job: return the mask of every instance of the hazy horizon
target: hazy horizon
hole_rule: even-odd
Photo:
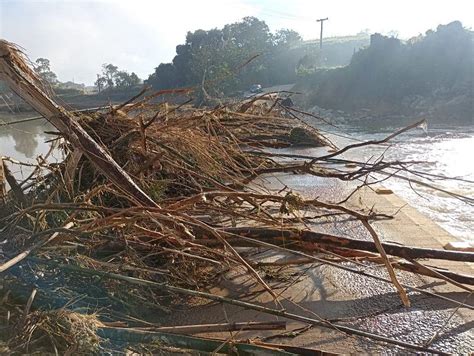
[[[206,30],[239,21],[246,16],[254,16],[266,22],[272,32],[282,28],[288,28],[298,31],[305,40],[317,39],[319,35],[319,25],[315,19],[329,16],[324,29],[324,37],[351,35],[367,30],[371,33],[397,33],[399,38],[407,39],[455,20],[460,20],[466,28],[474,28],[474,5],[468,0],[457,0],[445,2],[399,0],[396,5],[388,1],[373,2],[366,0],[356,2],[340,0],[325,2],[296,0],[290,3],[282,0],[238,0],[216,1],[204,0],[198,3],[180,0],[164,4],[156,1],[84,1],[52,0],[48,1],[0,0],[0,37],[21,46],[32,60],[41,57],[50,58],[52,70],[57,74],[60,81],[72,81],[92,85],[103,63],[112,63],[125,70],[136,73],[145,80],[161,62],[170,62],[175,54],[176,45],[183,43],[187,32],[202,28]]]

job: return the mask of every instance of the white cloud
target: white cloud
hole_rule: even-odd
[[[0,37],[21,45],[33,60],[39,57],[46,57],[50,59],[53,69],[63,81],[74,79],[77,82],[93,83],[95,76],[103,63],[112,63],[123,69],[136,72],[141,78],[146,78],[160,62],[172,61],[176,45],[184,42],[187,31],[199,28],[221,27],[227,23],[237,21],[253,11],[251,6],[234,1],[218,2],[203,0],[196,2],[177,0],[163,4],[158,1],[149,1],[140,1],[4,1],[0,2]]]
[[[146,78],[160,62],[170,61],[175,53],[175,45],[183,43],[187,31],[200,28],[209,29],[240,20],[244,16],[256,16],[266,21],[273,31],[283,27],[295,29],[306,39],[319,37],[319,27],[315,19],[321,17],[330,17],[325,26],[325,36],[353,34],[367,28],[374,32],[386,32],[397,29],[401,37],[411,37],[443,23],[459,19],[467,26],[474,26],[474,8],[472,0],[433,1],[423,0],[374,1],[370,0],[333,0],[329,1],[311,0],[209,0],[191,1],[113,0],[44,0],[40,1],[14,0],[0,0],[0,36],[24,47],[31,58],[45,57],[51,59],[52,67],[62,81],[71,80],[91,84],[103,63],[113,63],[123,69],[136,72],[141,78]]]

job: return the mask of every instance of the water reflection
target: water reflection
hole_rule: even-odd
[[[52,130],[52,126],[44,119],[7,125],[2,125],[38,115],[34,113],[22,114],[14,114],[0,113],[0,156],[7,156],[23,162],[34,163],[39,155],[43,155],[47,153],[50,147],[50,143],[45,142],[52,137],[43,132]]]
[[[35,134],[29,132],[25,132],[17,130],[11,130],[10,136],[14,139],[15,143],[14,149],[18,152],[24,155],[28,158],[33,158],[38,146],[38,141]]]

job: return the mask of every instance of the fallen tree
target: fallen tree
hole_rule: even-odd
[[[296,254],[302,250],[316,254],[307,258],[394,285],[403,303],[409,305],[406,289],[420,291],[467,309],[470,305],[400,283],[393,270],[393,266],[452,282],[458,287],[469,288],[458,283],[472,284],[472,277],[425,266],[413,259],[425,258],[472,262],[473,254],[416,248],[381,242],[371,223],[375,219],[391,219],[386,215],[349,209],[343,203],[304,199],[288,189],[275,193],[247,183],[267,173],[294,172],[344,180],[361,180],[376,172],[392,174],[392,170],[410,172],[403,162],[388,162],[381,159],[374,164],[361,164],[356,171],[328,167],[325,163],[334,163],[335,157],[352,148],[343,148],[331,154],[290,163],[280,161],[268,151],[250,151],[250,147],[292,147],[291,131],[297,126],[310,132],[314,142],[332,145],[318,130],[303,123],[296,114],[302,113],[279,105],[280,98],[275,96],[271,105],[258,105],[254,102],[231,103],[213,108],[193,108],[186,102],[173,106],[153,101],[164,91],[146,95],[146,90],[120,106],[81,113],[72,113],[57,105],[46,92],[19,50],[3,40],[0,44],[0,74],[17,94],[27,101],[56,127],[54,142],[59,143],[66,159],[56,164],[41,159],[27,178],[17,182],[13,175],[9,175],[14,191],[8,193],[0,213],[0,238],[3,242],[0,269],[7,289],[26,304],[24,315],[17,324],[5,326],[16,336],[6,340],[8,347],[19,352],[26,350],[30,344],[40,345],[45,335],[35,333],[37,325],[47,325],[51,333],[55,332],[52,324],[67,321],[68,325],[82,325],[87,333],[60,333],[60,350],[66,352],[75,351],[82,336],[89,335],[92,348],[99,344],[97,318],[54,312],[53,323],[40,324],[45,321],[40,309],[68,304],[69,299],[81,295],[85,306],[96,305],[112,315],[123,307],[136,322],[144,309],[161,310],[160,298],[169,298],[171,292],[231,304],[331,329],[335,326],[323,321],[201,291],[215,282],[218,276],[230,269],[243,268],[278,304],[279,296],[262,277],[255,264],[235,249],[240,245],[250,243]],[[306,229],[297,213],[309,209],[317,215],[310,220],[323,219],[329,215],[347,215],[360,223],[372,241],[320,233]],[[385,279],[333,262],[325,248],[342,256],[368,250],[387,270],[391,279]],[[424,347],[336,324],[338,331],[417,350],[435,352]],[[40,293],[30,291],[37,279],[46,285]],[[384,143],[420,123],[416,123],[385,138]],[[3,164],[24,165],[4,156]],[[156,328],[147,334],[159,338],[164,335]],[[134,284],[136,288],[124,287],[116,281]],[[395,260],[387,255],[405,258],[410,262]],[[55,346],[45,343],[42,350],[51,350]],[[91,283],[91,276],[99,277],[97,284]],[[84,297],[84,285],[90,287]]]
[[[357,250],[372,252],[378,252],[375,242],[321,233],[308,230],[293,230],[277,229],[254,227],[236,227],[234,228],[224,228],[222,231],[231,235],[243,236],[258,239],[275,242],[279,244],[291,244],[295,242],[305,242]],[[474,253],[470,252],[454,251],[413,247],[390,243],[381,243],[387,254],[408,259],[437,259],[467,262],[474,262]]]

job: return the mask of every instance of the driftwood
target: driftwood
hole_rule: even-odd
[[[98,329],[98,335],[104,338],[131,343],[156,343],[159,345],[171,346],[177,348],[196,350],[207,353],[215,353],[218,349],[220,353],[231,354],[235,352],[238,354],[263,355],[294,355],[294,353],[290,353],[283,350],[272,347],[261,346],[248,343],[228,343],[218,340],[162,332],[138,330],[139,329],[121,328],[103,327]]]
[[[474,276],[454,272],[430,266],[431,271],[406,262],[395,261],[391,263],[394,268],[434,278],[440,278],[439,274],[454,281],[464,284],[470,285],[474,285]],[[360,250],[347,249],[325,244],[324,248],[346,257],[366,257],[370,255],[370,259],[374,261],[381,258],[377,255]],[[280,266],[306,264],[315,263],[314,259],[305,258],[295,260],[267,262],[258,262],[253,265],[257,266]],[[97,254],[110,254],[117,253],[124,248],[124,241],[111,241],[95,249]],[[312,248],[308,249],[308,245],[301,246],[295,245],[293,241],[288,240],[284,241],[280,238],[271,238],[273,239],[259,237],[258,241],[271,243],[277,245],[286,245],[295,251],[299,250],[304,251],[312,250]],[[238,237],[230,237],[225,239],[233,246],[238,247],[259,247],[257,241],[251,241],[242,239]],[[222,245],[222,242],[213,238],[199,238],[195,242],[207,247],[217,247]],[[421,255],[427,251],[431,253],[434,251],[442,253],[446,251],[395,245],[405,249],[415,250]],[[134,247],[139,251],[145,251],[146,247],[138,246]],[[315,250],[320,250],[320,247],[315,245]]]
[[[6,179],[4,169],[4,163],[2,158],[0,156],[0,203],[4,202],[6,198],[7,194],[6,187],[6,183],[5,185]]]
[[[449,355],[446,353],[410,343],[393,339],[377,334],[338,324],[335,324],[325,320],[317,319],[296,314],[277,309],[268,308],[254,303],[234,299],[209,293],[192,290],[184,288],[128,276],[96,270],[89,269],[71,265],[58,264],[56,266],[63,269],[91,275],[95,275],[110,279],[114,279],[136,285],[145,286],[159,290],[166,291],[183,295],[196,297],[217,302],[238,306],[247,309],[254,310],[268,314],[282,317],[325,328],[334,329],[344,332],[350,335],[354,335],[363,337],[410,349],[442,355]],[[46,261],[48,265],[53,265],[50,261]],[[37,263],[41,263],[39,259],[35,259]]]
[[[190,325],[178,326],[160,327],[156,328],[152,327],[148,328],[140,328],[140,330],[145,330],[162,332],[173,333],[184,333],[193,334],[214,332],[235,331],[260,330],[286,330],[286,321],[271,321],[269,322],[242,322],[224,323],[208,324]]]
[[[378,252],[374,242],[365,240],[359,240],[340,236],[332,235],[306,230],[285,230],[270,228],[248,227],[237,227],[235,228],[224,228],[222,231],[231,235],[238,235],[258,239],[275,241],[279,244],[289,244],[297,242],[315,243],[319,244],[371,252]],[[467,262],[474,262],[474,253],[468,252],[450,251],[446,250],[411,247],[386,242],[381,244],[389,255],[411,259],[423,258],[430,259],[437,259]]]
[[[45,117],[52,125],[56,127],[75,148],[83,152],[99,171],[105,175],[123,193],[135,199],[137,203],[147,206],[158,206],[155,202],[147,195],[115,161],[106,150],[95,142],[91,137],[80,125],[72,114],[51,100],[41,88],[41,82],[31,68],[27,66],[23,60],[21,52],[12,44],[0,39],[0,78],[4,80],[10,88],[14,92]]]
[[[4,161],[3,163],[3,171],[4,177],[8,183],[11,189],[11,191],[17,202],[22,206],[26,206],[26,199],[22,189],[9,169],[5,163]]]
[[[0,273],[4,272],[29,256],[31,253],[52,241],[59,236],[59,232],[55,232],[47,237],[35,242],[35,243],[14,257],[5,262],[0,265]],[[71,228],[74,224],[72,222],[68,222],[61,230],[66,230]],[[38,238],[45,234],[40,233],[33,237]]]
[[[463,284],[474,285],[474,276],[458,273],[432,266],[424,265],[410,258],[410,262],[396,261],[392,261],[392,266],[395,268],[417,274],[427,276],[434,278],[442,279],[458,287],[467,290],[471,293],[472,289],[463,285]],[[326,248],[338,255],[347,257],[364,258],[368,258],[371,262],[380,263],[380,257],[376,254],[358,250],[348,249],[328,246]],[[309,258],[305,260],[311,261]]]
[[[251,343],[255,345],[279,349],[302,356],[335,356],[339,354],[326,352],[312,348],[311,349],[307,348],[289,345],[273,343],[262,342],[258,340],[251,340]]]
[[[151,307],[162,309],[156,289],[166,295],[170,292],[232,304],[262,312],[422,351],[436,351],[333,323],[340,320],[321,320],[241,301],[196,291],[215,282],[215,276],[235,265],[246,268],[256,281],[277,299],[276,295],[246,259],[242,258],[234,248],[243,242],[305,257],[307,261],[322,263],[356,274],[395,285],[406,306],[408,301],[404,288],[429,295],[469,309],[474,307],[437,294],[398,282],[392,267],[443,279],[466,290],[473,278],[418,264],[417,258],[437,258],[471,262],[474,254],[414,248],[381,242],[368,221],[389,216],[351,210],[338,203],[326,203],[315,199],[306,201],[286,188],[278,192],[257,193],[245,188],[245,183],[263,173],[288,171],[353,181],[363,179],[365,185],[374,184],[368,180],[371,173],[390,169],[409,173],[403,162],[385,162],[382,158],[374,163],[361,164],[334,158],[345,150],[363,145],[383,143],[406,130],[401,130],[385,139],[351,146],[322,157],[305,158],[308,162],[281,163],[268,154],[255,156],[244,149],[252,145],[280,145],[296,123],[281,111],[258,105],[251,105],[242,112],[242,106],[228,104],[212,109],[156,105],[145,98],[132,104],[138,96],[107,112],[88,116],[66,111],[47,96],[41,82],[25,61],[20,51],[7,42],[0,42],[0,73],[15,91],[45,116],[60,132],[68,144],[60,145],[67,155],[62,164],[49,164],[44,160],[38,163],[34,172],[19,185],[31,206],[10,201],[13,211],[2,216],[2,237],[8,242],[3,249],[6,262],[0,266],[0,273],[27,259],[29,267],[41,269],[45,282],[63,272],[67,278],[63,286],[71,288],[70,295],[82,294],[83,283],[74,284],[74,274],[95,275],[135,284],[137,288],[123,288],[117,294],[116,282],[104,283],[111,302],[126,305],[131,317],[139,316],[133,308]],[[375,241],[366,241],[294,229],[302,222],[298,217],[276,216],[278,205],[281,213],[297,211],[310,206],[317,215],[303,218],[310,222],[331,215],[347,214],[362,222]],[[391,279],[373,275],[364,270],[340,262],[346,260],[343,251],[362,254],[374,263],[385,263]],[[180,329],[187,333],[236,327],[228,324],[171,327],[175,332]],[[151,335],[171,329],[136,328],[119,331],[125,335]],[[29,285],[29,274],[16,275],[17,269],[11,269],[12,284]],[[332,169],[333,163],[346,164],[346,168],[360,168],[353,170]],[[36,251],[46,258],[42,263],[35,258]],[[119,248],[113,256],[103,248]],[[243,225],[264,227],[223,228]],[[301,251],[318,251],[315,257]],[[74,222],[75,229],[68,229],[67,222]],[[400,256],[412,262],[407,263],[393,256]],[[41,170],[51,170],[48,175],[39,174]],[[34,319],[36,311],[32,309],[29,318]],[[56,298],[56,288],[48,297]],[[298,351],[282,347],[285,351],[302,353]],[[34,264],[53,266],[46,269]],[[44,246],[54,239],[54,246]],[[118,322],[107,326],[124,326]],[[97,298],[108,301],[101,293]],[[23,338],[36,342],[25,334]]]
[[[325,352],[320,350],[294,346],[272,343],[261,342],[257,340],[232,340],[232,342],[222,339],[215,339],[168,334],[163,332],[150,331],[128,328],[118,328],[102,327],[99,331],[100,336],[110,339],[138,343],[149,343],[156,342],[170,346],[184,348],[188,348],[205,352],[233,354],[234,353],[245,355],[291,355],[332,356],[337,354]]]

